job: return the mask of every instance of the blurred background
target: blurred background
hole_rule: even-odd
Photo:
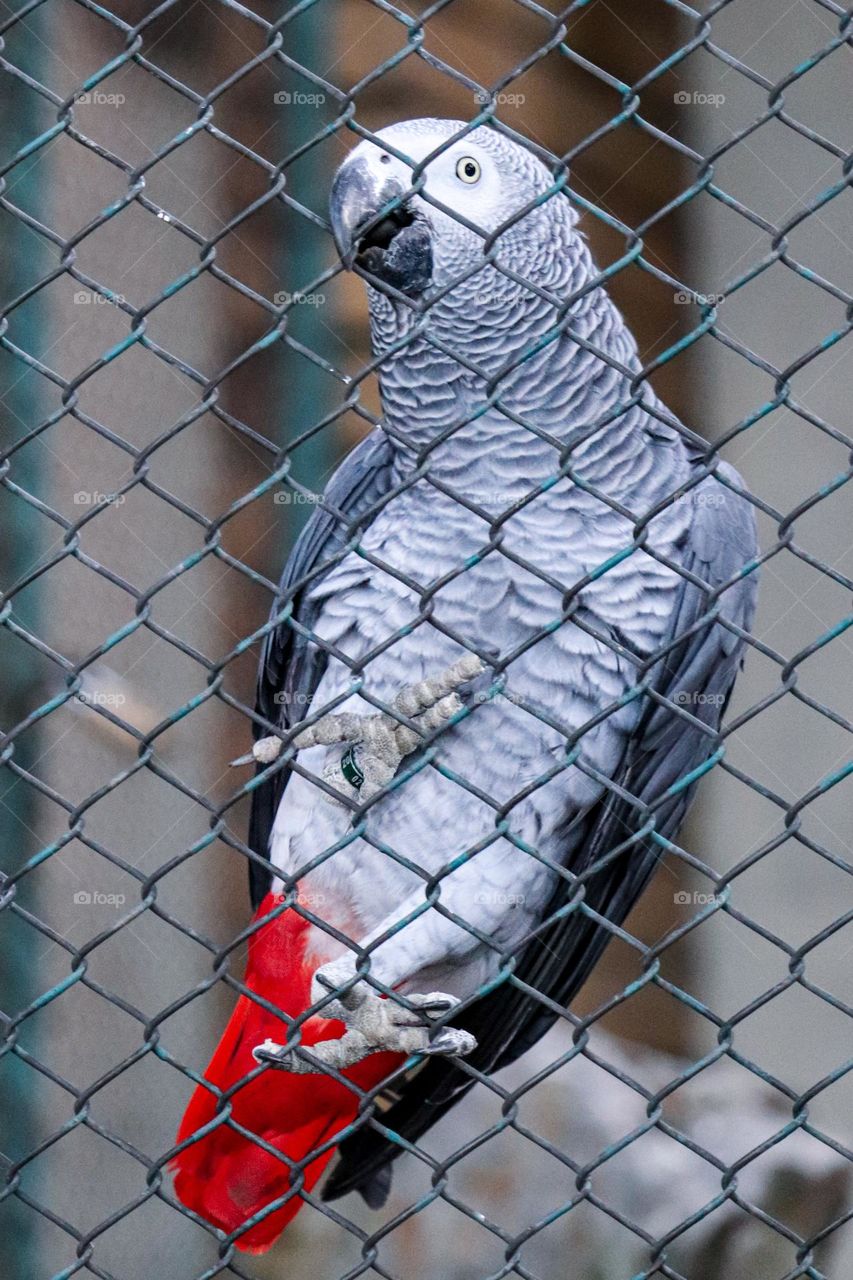
[[[697,1280],[781,1280],[785,1275],[851,1275],[851,1229],[831,1231],[849,1193],[851,938],[839,925],[850,904],[850,597],[850,303],[853,292],[853,221],[843,159],[851,153],[850,45],[838,36],[842,8],[826,0],[713,4],[707,26],[668,0],[594,0],[567,8],[564,43],[548,7],[507,0],[395,6],[352,0],[280,7],[186,0],[149,9],[133,0],[106,7],[52,0],[5,11],[0,268],[0,421],[3,433],[0,566],[9,598],[1,627],[4,731],[18,727],[3,756],[0,866],[21,879],[2,905],[1,1007],[10,1020],[0,1075],[8,1195],[0,1204],[0,1271],[5,1277],[296,1276],[392,1275],[411,1280],[479,1280],[502,1271],[512,1237],[539,1224],[521,1251],[522,1275],[611,1280],[658,1274],[654,1241],[666,1236],[671,1273]],[[667,859],[627,927],[647,947],[681,931],[659,956],[662,980],[625,992],[643,972],[639,950],[614,942],[575,1008],[595,1018],[588,1048],[521,1097],[517,1122],[451,1167],[445,1194],[411,1217],[403,1211],[431,1189],[427,1165],[399,1161],[391,1201],[376,1215],[351,1198],[336,1206],[368,1234],[405,1215],[359,1271],[363,1237],[307,1207],[269,1256],[218,1268],[216,1241],[171,1207],[168,1175],[158,1173],[191,1089],[175,1062],[202,1072],[234,1001],[219,952],[246,925],[245,804],[227,761],[248,749],[257,646],[243,644],[264,622],[289,548],[310,507],[293,483],[314,493],[379,412],[375,386],[365,380],[352,407],[340,408],[368,354],[363,286],[340,272],[324,219],[331,174],[357,139],[346,119],[373,130],[406,116],[475,117],[478,91],[494,90],[497,118],[571,164],[571,189],[599,266],[620,261],[638,229],[644,251],[611,280],[656,390],[690,428],[723,445],[757,499],[765,565],[755,637],[728,719],[745,718],[703,789],[681,843],[709,874]],[[501,1120],[497,1098],[482,1087],[422,1145],[440,1159]],[[663,1120],[717,1158],[718,1168],[655,1127],[597,1166],[601,1153],[646,1122],[646,1102],[626,1076],[651,1094],[688,1074],[662,1103]],[[500,1081],[515,1089],[572,1047],[558,1030]],[[694,1224],[692,1216],[721,1193],[719,1169],[743,1161],[734,1197]],[[720,1024],[732,1025],[734,1054],[691,1074],[717,1047]],[[576,1176],[547,1146],[594,1170],[579,1203]],[[728,910],[713,909],[714,878],[733,870]],[[812,1270],[799,1270],[798,1240],[815,1238]]]

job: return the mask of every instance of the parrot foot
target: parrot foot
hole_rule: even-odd
[[[458,690],[472,681],[486,669],[483,661],[470,651],[435,676],[400,689],[393,700],[394,710],[417,726],[413,730],[394,715],[381,714],[329,713],[295,736],[294,745],[299,749],[320,745],[344,745],[347,749],[332,758],[324,770],[324,779],[336,792],[357,804],[363,804],[383,789],[393,779],[402,760],[422,744],[426,736],[439,730],[464,708]]]
[[[468,652],[439,674],[400,689],[394,699],[394,709],[418,727],[415,732],[394,716],[383,714],[329,713],[296,735],[292,744],[298,749],[321,745],[347,745],[349,749],[327,766],[323,778],[337,790],[357,803],[364,803],[384,787],[394,776],[401,761],[419,746],[424,736],[439,729],[463,708],[463,703],[457,691],[485,671],[485,665],[477,655]],[[280,736],[273,735],[257,739],[250,752],[232,761],[232,768],[254,763],[265,766],[273,763],[283,751],[284,743]]]
[[[298,1052],[268,1040],[253,1050],[254,1059],[297,1074],[322,1073],[327,1070],[340,1071],[377,1052],[388,1052],[455,1057],[469,1055],[476,1046],[476,1039],[464,1030],[445,1026],[435,1027],[430,1017],[449,1013],[459,1002],[455,997],[439,992],[406,995],[410,1009],[391,999],[381,998],[373,992],[358,988],[357,1002],[353,1000],[354,990],[335,1003],[334,1017],[341,1017],[348,1029],[341,1038],[320,1041]]]
[[[257,740],[253,746],[252,751],[231,761],[229,767],[237,767],[254,763],[264,765],[274,762],[281,753],[283,746],[282,738],[275,736],[269,736]]]

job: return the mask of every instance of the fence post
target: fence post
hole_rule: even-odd
[[[43,305],[37,296],[10,314],[9,304],[36,280],[45,255],[43,244],[8,207],[42,208],[36,196],[44,192],[44,150],[15,164],[0,181],[0,481],[4,490],[0,499],[0,666],[3,686],[0,742],[5,750],[5,736],[43,700],[35,691],[40,681],[33,673],[32,651],[7,628],[10,615],[29,630],[38,630],[40,582],[29,585],[21,597],[5,594],[31,569],[44,546],[45,522],[34,507],[15,492],[13,485],[30,493],[39,491],[40,445],[34,442],[9,456],[14,445],[37,425],[43,411],[39,373],[22,363],[8,345],[11,331],[14,343],[29,352],[42,351]],[[9,1122],[0,1157],[4,1180],[0,1193],[0,1274],[11,1277],[31,1273],[37,1241],[34,1214],[16,1198],[17,1176],[9,1178],[9,1167],[36,1144],[35,1112],[32,1101],[31,1069],[13,1052],[16,1035],[8,1023],[31,999],[33,957],[27,951],[33,935],[14,910],[24,895],[31,909],[31,890],[5,896],[0,889],[0,1020],[4,1036],[0,1049],[3,1099]],[[35,832],[37,802],[33,789],[8,764],[4,749],[0,774],[0,878],[17,870],[42,842]],[[2,162],[6,166],[23,146],[38,135],[43,122],[36,93],[8,70],[0,78],[0,116],[3,120]],[[26,25],[26,35],[18,45],[17,64],[36,78],[40,60],[39,13],[32,13]],[[38,756],[38,728],[30,728],[14,745],[14,761],[19,768],[28,768]]]

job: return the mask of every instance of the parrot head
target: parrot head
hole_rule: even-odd
[[[531,151],[490,127],[480,126],[472,130],[459,120],[421,119],[394,124],[360,143],[341,165],[334,180],[330,206],[333,233],[344,264],[361,268],[375,291],[384,284],[414,300],[451,287],[454,299],[461,302],[487,291],[504,313],[525,289],[524,280],[545,287],[564,277],[553,268],[557,258],[563,266],[573,244],[581,241],[574,231],[575,215],[550,170]],[[522,278],[521,284],[492,269],[491,263],[505,264]],[[489,298],[477,298],[480,319],[489,309]]]

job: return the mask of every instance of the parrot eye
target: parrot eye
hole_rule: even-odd
[[[462,181],[468,184],[473,184],[477,182],[481,175],[481,167],[478,161],[472,157],[468,156],[462,158],[457,162],[456,169],[456,175]]]

